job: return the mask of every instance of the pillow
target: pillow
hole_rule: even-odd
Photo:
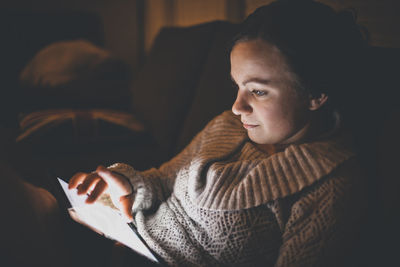
[[[24,112],[29,112],[52,108],[110,108],[127,109],[129,105],[129,79],[128,68],[126,64],[120,60],[115,58],[107,51],[94,45],[86,40],[76,40],[72,41],[63,41],[53,43],[45,47],[37,53],[25,67],[22,71],[19,78],[22,91],[24,104]]]

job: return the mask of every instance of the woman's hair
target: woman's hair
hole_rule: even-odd
[[[316,96],[324,93],[328,95],[332,106],[339,107],[339,102],[352,88],[358,72],[361,56],[367,45],[366,37],[362,32],[362,28],[356,24],[355,13],[349,10],[337,12],[328,6],[311,0],[280,0],[259,8],[242,23],[240,31],[235,37],[231,45],[231,49],[238,43],[258,39],[264,40],[274,45],[282,52],[293,72],[297,77],[300,91]]]

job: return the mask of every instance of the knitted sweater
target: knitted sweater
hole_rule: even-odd
[[[328,139],[307,143],[290,145],[282,151],[270,155],[258,149],[249,139],[239,119],[230,112],[225,112],[209,123],[182,152],[159,168],[140,172],[127,165],[118,163],[109,168],[130,178],[135,191],[133,211],[138,230],[149,246],[171,266],[328,266],[346,252],[349,243],[348,237],[356,228],[361,213],[363,200],[357,165],[354,159],[354,154],[347,144],[343,135],[336,135]]]

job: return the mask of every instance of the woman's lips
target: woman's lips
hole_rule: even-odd
[[[252,129],[258,126],[258,125],[249,124],[243,123],[243,127],[246,129]]]

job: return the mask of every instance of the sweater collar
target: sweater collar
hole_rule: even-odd
[[[213,136],[205,136],[206,142],[190,168],[201,170],[198,174],[189,176],[188,192],[192,201],[203,208],[218,210],[235,210],[255,207],[277,199],[286,197],[299,192],[330,174],[334,170],[345,161],[354,156],[353,150],[348,146],[348,135],[340,130],[331,138],[308,143],[290,145],[280,152],[255,160],[242,160],[221,164],[212,164],[221,161],[227,160],[240,151],[248,140],[247,134],[237,122],[226,119],[223,123],[224,132],[213,128]],[[219,140],[217,149],[214,141]],[[219,129],[223,125],[215,125]],[[254,145],[252,149],[258,149]]]

